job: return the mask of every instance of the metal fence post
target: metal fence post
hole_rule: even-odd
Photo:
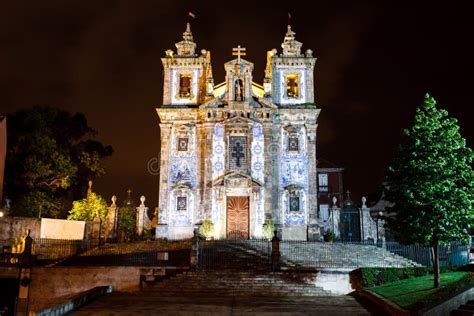
[[[280,268],[280,240],[277,236],[277,232],[275,229],[274,236],[271,241],[272,243],[272,252],[271,256],[272,270],[274,271],[278,271]]]
[[[199,238],[197,234],[197,230],[194,230],[194,235],[192,239],[192,244],[190,256],[190,268],[196,270],[198,267],[198,259],[199,261],[198,254],[199,242]]]

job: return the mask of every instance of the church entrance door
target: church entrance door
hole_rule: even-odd
[[[245,196],[227,196],[227,239],[248,239],[249,235],[249,197]]]

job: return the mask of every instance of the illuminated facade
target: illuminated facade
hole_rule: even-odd
[[[213,220],[215,238],[262,238],[262,227],[266,219],[272,219],[284,239],[319,239],[321,227],[318,222],[316,160],[316,138],[317,120],[320,110],[315,106],[313,73],[316,59],[311,50],[301,53],[301,43],[295,40],[295,34],[289,25],[282,45],[283,51],[279,54],[275,48],[268,52],[264,83],[260,85],[252,81],[253,64],[241,57],[245,55],[245,48],[238,47],[233,49],[237,57],[225,64],[226,75],[224,83],[214,85],[211,63],[210,52],[203,50],[198,53],[188,24],[182,40],[176,44],[177,51],[168,50],[162,61],[164,69],[163,104],[157,111],[160,120],[161,142],[160,184],[159,191],[159,224],[156,230],[156,237],[173,239],[188,238],[192,236],[194,228],[205,219]]]

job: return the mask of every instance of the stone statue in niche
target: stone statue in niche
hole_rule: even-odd
[[[238,101],[243,101],[243,83],[241,79],[237,79],[235,83],[235,100]]]

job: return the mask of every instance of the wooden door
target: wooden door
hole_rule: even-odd
[[[248,239],[249,233],[249,198],[246,196],[227,196],[227,239]]]

